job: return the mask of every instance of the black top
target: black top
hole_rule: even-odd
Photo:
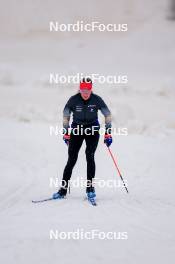
[[[73,122],[74,124],[83,125],[89,125],[94,123],[99,120],[98,119],[98,110],[101,110],[102,113],[105,117],[110,115],[111,113],[107,106],[100,96],[96,95],[97,94],[92,93],[89,99],[85,100],[82,98],[80,93],[78,93],[73,96],[70,97],[70,98],[66,104],[63,111],[63,116],[66,117],[70,117],[71,113],[73,113]]]

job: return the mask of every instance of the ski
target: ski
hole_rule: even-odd
[[[44,199],[36,200],[32,200],[32,203],[40,203],[52,200],[56,200],[52,198],[46,198]]]
[[[36,200],[32,200],[32,203],[40,203],[49,201],[54,200],[58,200],[56,199],[55,199],[52,197],[43,199]],[[86,198],[91,205],[93,206],[97,206],[96,200],[93,198]]]

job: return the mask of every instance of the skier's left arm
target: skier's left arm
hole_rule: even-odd
[[[108,148],[112,143],[112,137],[111,133],[112,123],[112,118],[111,113],[108,107],[102,99],[103,98],[100,98],[100,102],[99,106],[100,106],[99,108],[101,111],[105,118],[105,128],[106,130],[104,138],[104,142],[107,146]]]
[[[112,127],[112,118],[111,113],[108,107],[101,97],[99,97],[99,108],[104,116],[105,118],[105,125],[106,131],[107,129]]]

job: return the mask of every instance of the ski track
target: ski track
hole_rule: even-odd
[[[152,162],[148,160],[144,165],[146,152],[143,157],[139,156],[139,163],[142,164],[142,176],[138,168],[134,169],[132,162],[132,155],[138,151],[135,142],[135,136],[131,136],[126,139],[121,139],[123,151],[127,150],[128,158],[123,160],[122,152],[119,156],[120,165],[124,165],[124,172],[123,177],[132,183],[128,185],[129,194],[123,189],[118,188],[109,190],[106,188],[96,188],[97,196],[97,206],[92,206],[85,198],[85,189],[77,189],[71,188],[71,192],[64,200],[55,200],[46,202],[39,204],[32,204],[32,199],[46,198],[52,195],[55,190],[49,188],[48,176],[50,173],[50,168],[60,175],[60,180],[62,172],[57,165],[58,160],[56,155],[57,151],[54,139],[41,134],[32,146],[30,138],[39,127],[33,124],[26,125],[22,123],[11,122],[10,126],[22,132],[23,136],[22,143],[20,136],[11,134],[5,127],[9,127],[9,123],[3,122],[4,137],[9,137],[9,143],[3,146],[3,150],[8,150],[8,145],[15,140],[16,147],[18,150],[18,157],[22,154],[23,159],[28,161],[20,165],[19,160],[15,156],[16,149],[11,150],[11,155],[5,155],[14,170],[16,167],[15,182],[7,180],[14,175],[9,175],[4,171],[2,182],[3,192],[1,195],[0,212],[2,224],[0,231],[2,236],[1,247],[11,251],[10,256],[1,255],[6,259],[9,264],[13,263],[13,258],[17,259],[17,263],[23,263],[24,259],[23,255],[30,256],[30,261],[47,263],[56,258],[64,258],[64,253],[81,252],[77,257],[78,261],[83,261],[82,252],[88,254],[89,258],[85,263],[92,260],[96,263],[102,260],[100,252],[100,248],[105,249],[107,253],[103,257],[103,261],[123,261],[128,264],[132,260],[136,260],[137,263],[142,260],[142,263],[147,263],[150,255],[159,260],[159,263],[164,263],[167,253],[172,259],[174,255],[174,223],[175,215],[174,210],[175,204],[172,198],[172,188],[165,190],[169,185],[165,185],[164,190],[167,194],[162,196],[162,191],[160,187],[164,182],[164,164],[159,161],[159,166],[162,166],[162,174],[158,174],[160,183],[154,187],[156,180],[153,176],[156,172],[156,167],[151,166]],[[115,231],[128,233],[128,240],[108,241],[67,241],[49,240],[49,233],[50,229],[57,229],[63,231],[77,230],[77,228],[82,228],[87,231],[93,229],[98,229],[102,231]],[[114,168],[111,164],[111,160],[105,155],[106,151],[102,142],[99,142],[101,150],[96,153],[97,164],[108,164],[108,178],[117,177]],[[78,163],[79,173],[84,171],[84,149],[82,149]],[[106,175],[103,174],[103,167],[97,165],[97,176],[106,179]],[[159,139],[156,144],[155,150],[160,160],[164,158],[159,149]],[[61,153],[67,154],[67,150],[60,137],[60,143]],[[137,140],[139,143],[139,148],[144,145],[145,137],[140,136]],[[147,138],[145,151],[149,149],[148,145],[152,143],[152,138]],[[173,175],[170,174],[172,169],[167,171],[167,178],[173,182]],[[170,146],[166,154],[172,157],[173,146]],[[144,252],[143,247],[149,252],[147,257],[143,261]],[[41,131],[47,131],[47,125],[41,124]],[[132,153],[128,153],[128,145],[132,143]],[[72,258],[67,255],[65,263],[70,263]],[[115,151],[119,142],[114,142],[112,149]],[[32,251],[37,248],[38,254],[33,256]],[[24,152],[24,148],[23,144],[28,144],[27,149],[29,150]],[[78,170],[76,168],[73,176],[75,179]],[[1,144],[3,144],[3,134],[1,134]],[[52,166],[51,168],[49,162],[52,156]],[[127,169],[131,168],[131,174]],[[8,192],[7,185],[11,193]],[[55,155],[51,154],[55,151]],[[21,176],[25,173],[25,177]],[[44,251],[48,251],[48,255]],[[3,159],[1,163],[3,166]],[[23,253],[20,254],[21,249]]]

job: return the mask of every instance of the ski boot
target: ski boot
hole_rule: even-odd
[[[61,187],[59,191],[53,194],[52,198],[55,199],[62,199],[66,196],[67,192],[67,189],[65,189]]]

